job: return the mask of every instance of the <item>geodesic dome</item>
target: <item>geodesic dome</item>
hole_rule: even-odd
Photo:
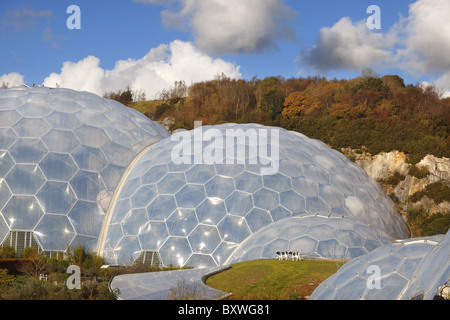
[[[340,153],[322,143],[295,132],[253,124],[227,124],[223,125],[198,128],[189,132],[180,132],[155,144],[138,159],[125,177],[118,191],[116,201],[109,213],[107,227],[103,232],[99,250],[108,262],[115,264],[127,264],[138,258],[168,265],[203,267],[220,265],[233,260],[233,252],[239,252],[240,245],[266,227],[275,239],[282,236],[284,222],[291,217],[320,215],[333,218],[314,225],[318,233],[325,232],[335,218],[345,218],[340,223],[349,232],[345,241],[335,243],[355,252],[364,252],[384,243],[388,239],[402,239],[410,236],[408,227],[389,198],[385,196],[380,188],[363,170]],[[243,146],[248,148],[247,152],[239,152]],[[255,248],[249,245],[245,250],[249,252]],[[299,227],[298,238],[304,235]],[[335,248],[341,253],[348,249]],[[297,237],[295,230],[289,237]],[[371,231],[358,232],[364,228]],[[296,220],[289,223],[294,224],[301,220]]]
[[[356,258],[348,262],[333,275],[319,285],[311,296],[310,300],[388,300],[411,299],[422,299],[431,300],[438,292],[438,288],[450,280],[450,252],[449,248],[450,231],[447,236],[441,235],[397,241],[391,244],[380,247],[367,254]],[[374,267],[379,271],[377,275],[374,271]],[[378,287],[374,285],[378,282]]]
[[[303,215],[282,219],[256,232],[239,246],[227,263],[234,263],[251,260],[274,258],[275,252],[291,252],[298,253],[300,258],[331,259],[341,259],[348,260],[366,254],[383,245],[392,243],[392,239],[381,229],[374,226],[370,227],[366,224],[360,221],[346,217],[314,215]]]
[[[143,149],[168,136],[168,131],[136,111],[112,100],[101,98],[91,93],[62,89],[17,87],[9,89],[0,89],[0,244],[14,246],[19,252],[26,247],[36,246],[45,251],[64,251],[71,245],[82,243],[89,249],[95,249],[105,215],[117,185],[130,164]]]

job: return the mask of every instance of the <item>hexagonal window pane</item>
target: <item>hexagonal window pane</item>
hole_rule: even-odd
[[[198,223],[197,217],[194,209],[177,209],[166,221],[168,229],[170,234],[176,236],[185,236],[189,235]]]
[[[253,207],[253,202],[251,194],[246,193],[238,191],[235,191],[234,193],[227,198],[225,202],[226,204],[227,209],[230,214],[232,214],[240,216],[245,216]]]
[[[216,176],[205,185],[205,188],[209,197],[216,197],[222,199],[226,199],[235,189],[233,181],[233,179],[224,177]]]
[[[135,156],[135,155],[131,150],[130,148],[127,148],[113,142],[109,142],[106,146],[103,147],[103,151],[108,159],[112,164],[121,166],[126,167],[131,163]]]
[[[337,189],[330,185],[320,185],[320,189],[319,194],[321,199],[322,198],[327,204],[328,205],[333,208],[343,207],[344,205],[344,197]]]
[[[5,178],[13,194],[30,195],[34,195],[41,188],[45,181],[45,177],[40,169],[37,165],[16,165],[9,173],[6,178]]]
[[[80,120],[81,123],[91,126],[101,128],[105,127],[111,123],[103,114],[97,111],[84,108],[79,110],[75,113],[76,117]]]
[[[316,214],[329,215],[331,212],[331,207],[328,205],[321,199],[317,197],[313,197],[315,198],[307,198],[306,201],[306,211],[307,211],[311,214]]]
[[[291,189],[291,182],[290,178],[284,175],[277,173],[279,174],[271,175],[267,175],[263,176],[264,186],[275,191],[281,192],[284,191]]]
[[[157,186],[159,194],[174,194],[178,192],[186,183],[185,177],[184,173],[170,173],[167,175],[161,180],[157,183]]]
[[[139,238],[142,245],[142,250],[159,250],[159,249],[169,236],[169,235],[165,222],[150,221],[142,227],[139,231]]]
[[[194,185],[188,184],[182,188],[176,195],[176,199],[179,207],[188,208],[196,208],[205,198],[206,196],[203,185]]]
[[[168,218],[174,211],[177,207],[175,201],[174,196],[168,195],[159,195],[147,208],[148,215],[151,220],[164,220]]]
[[[9,111],[0,111],[0,127],[8,127],[12,125],[20,119],[22,117],[15,111],[11,111],[13,110]]]
[[[43,117],[47,115],[51,112],[51,109],[45,106],[41,103],[40,104],[36,103],[26,103],[16,109],[22,116],[27,117]]]
[[[303,167],[301,163],[301,162],[288,159],[281,159],[280,162],[279,168],[279,172],[289,177],[298,177],[303,175]]]
[[[218,200],[214,198],[206,198],[204,202],[202,202],[196,210],[198,219],[200,223],[216,225],[218,223],[224,218],[227,213],[226,211],[224,202],[222,200]]]
[[[296,212],[300,212],[304,210],[305,210],[305,199],[294,191],[290,190],[285,192],[280,193],[280,203],[281,205],[289,210],[294,213]]]
[[[43,159],[39,165],[47,179],[51,180],[62,181],[69,181],[78,169],[71,156],[67,154],[48,153],[46,157]]]
[[[132,207],[135,208],[144,208],[148,206],[156,197],[158,195],[157,190],[155,185],[149,185],[147,186],[142,186],[131,198]]]
[[[0,180],[0,213],[1,211],[1,210],[7,202],[12,195],[7,184],[5,180],[1,179]]]
[[[40,139],[23,139],[21,138],[14,143],[9,150],[10,154],[14,159],[16,163],[27,163],[31,164],[38,163],[45,155],[48,151]]]
[[[259,175],[248,172],[245,172],[234,178],[235,179],[236,189],[247,192],[252,193],[262,188],[263,184],[261,176]]]
[[[264,188],[253,194],[253,198],[255,206],[264,209],[269,210],[275,207],[280,204],[279,197],[278,193]]]
[[[167,266],[171,264],[174,266],[183,266],[189,258],[192,253],[188,240],[185,238],[180,238],[170,237],[164,244],[159,251],[164,265]]]
[[[75,233],[67,217],[68,216],[54,215],[50,215],[46,214],[42,219],[37,226],[34,231],[38,239],[44,250],[48,249],[53,250],[66,250],[75,236]]]
[[[18,137],[14,131],[12,129],[8,128],[0,128],[0,149],[2,149],[7,150],[18,138]]]
[[[39,220],[44,214],[38,202],[35,197],[29,196],[13,196],[6,205],[2,212],[4,217],[6,221],[9,225],[10,229],[16,229],[33,230]]]
[[[106,189],[103,183],[99,174],[83,171],[79,171],[72,179],[70,183],[78,198],[78,199],[83,200],[95,202],[97,200],[99,193]]]
[[[216,227],[212,226],[198,225],[188,238],[194,253],[212,253],[217,247],[220,244],[221,240],[219,233]]]
[[[67,214],[71,208],[77,200],[75,195],[72,189],[68,183],[58,182],[49,182],[44,185],[38,193],[37,197],[46,213],[63,214]]]
[[[298,252],[303,255],[313,255],[316,251],[318,243],[318,241],[311,238],[311,237],[306,236],[302,236],[297,239],[291,241],[291,243],[290,247],[292,251]]]
[[[319,167],[315,165],[304,165],[304,174],[313,181],[320,184],[329,184],[330,182],[330,178],[328,173]]]
[[[46,117],[47,122],[55,129],[73,130],[81,125],[81,122],[73,115],[74,114],[55,111]]]
[[[281,206],[278,206],[271,210],[270,211],[273,221],[277,221],[287,217],[289,217],[293,214],[290,211],[285,208]]]
[[[16,123],[13,127],[15,132],[21,137],[25,137],[36,138],[44,136],[47,132],[51,129],[47,122],[42,119],[38,118],[23,118]]]
[[[99,207],[97,203],[91,202],[82,201],[78,201],[72,209],[69,214],[70,219],[77,233],[89,236],[98,237],[102,224],[104,216],[103,210]]]
[[[196,165],[191,169],[186,172],[186,174],[187,182],[191,183],[195,183],[204,184],[215,176],[215,169],[213,165]]]
[[[147,213],[145,209],[132,209],[127,215],[122,222],[122,227],[124,236],[125,235],[137,235],[139,234],[142,227],[143,226],[148,222],[148,218]]]
[[[246,221],[252,232],[255,232],[273,222],[270,214],[268,211],[259,209],[258,208],[254,208],[245,217]]]
[[[104,130],[93,127],[91,126],[83,125],[75,130],[75,133],[81,142],[83,144],[91,147],[98,148],[102,147],[111,141],[104,131]]]
[[[219,231],[223,240],[229,242],[241,243],[244,240],[251,234],[251,232],[246,222],[244,217],[241,217],[229,215],[222,220],[218,226]]]
[[[92,171],[100,171],[108,165],[108,161],[101,149],[85,146],[81,146],[74,151],[72,155],[77,164],[80,169]]]
[[[0,177],[5,177],[5,176],[10,170],[14,165],[14,162],[12,158],[7,151],[0,151]]]
[[[188,266],[195,266],[195,268],[207,268],[216,267],[217,265],[213,258],[209,255],[203,254],[192,254],[188,261],[187,261],[185,265]]]
[[[53,152],[70,153],[74,151],[80,144],[80,143],[74,134],[70,131],[66,131],[54,129],[47,134],[42,138],[48,149]]]

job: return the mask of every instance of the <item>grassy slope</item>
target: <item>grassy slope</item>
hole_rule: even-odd
[[[319,284],[333,274],[337,272],[338,268],[343,265],[343,261],[306,260],[300,261],[257,260],[233,264],[231,269],[215,275],[207,279],[206,284],[211,287],[227,292],[233,293],[230,299],[241,300],[280,300],[303,299],[307,298]]]

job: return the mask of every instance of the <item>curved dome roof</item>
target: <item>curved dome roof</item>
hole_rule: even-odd
[[[9,232],[15,230],[33,232],[42,248],[47,251],[65,251],[69,245],[82,242],[90,249],[95,249],[105,213],[108,208],[115,189],[128,166],[143,149],[170,135],[165,129],[134,110],[115,101],[103,98],[90,93],[61,89],[20,87],[0,90],[0,242],[4,241]]]
[[[421,299],[432,300],[434,295],[438,293],[438,288],[443,285],[449,280],[450,274],[449,252],[450,232],[446,236],[442,235],[404,240],[380,247],[367,254],[354,259],[345,264],[339,271],[320,284],[311,296],[311,300],[385,300],[408,299]]]
[[[343,259],[348,260],[366,254],[374,249],[383,245],[392,243],[392,239],[380,228],[373,226],[369,227],[366,223],[347,217],[312,215],[302,215],[279,220],[256,232],[244,242],[240,246],[226,262],[228,264],[251,260],[264,259],[274,259],[276,252],[291,252],[298,253],[301,258],[329,259]]]
[[[374,227],[380,234],[377,241],[385,237],[400,239],[409,238],[409,229],[392,202],[361,168],[347,159],[343,154],[331,149],[323,143],[295,132],[253,124],[242,125],[226,124],[217,126],[203,127],[187,132],[180,132],[155,144],[138,159],[118,190],[116,202],[108,214],[108,223],[100,249],[106,259],[112,263],[125,264],[135,259],[144,251],[158,252],[163,265],[213,266],[224,264],[244,241],[263,228],[273,228],[275,238],[281,235],[276,231],[282,224],[277,222],[284,218],[299,216],[318,215],[345,218],[345,222],[355,220],[355,225]],[[360,243],[365,234],[354,240]],[[350,243],[349,247],[359,247]]]

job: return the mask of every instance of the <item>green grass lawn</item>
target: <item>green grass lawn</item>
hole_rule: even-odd
[[[309,260],[297,261],[261,260],[255,260],[231,265],[231,268],[223,272],[217,274],[207,279],[206,284],[213,288],[232,293],[229,299],[238,300],[288,300],[307,299],[318,285],[336,272],[345,263],[341,261]]]

